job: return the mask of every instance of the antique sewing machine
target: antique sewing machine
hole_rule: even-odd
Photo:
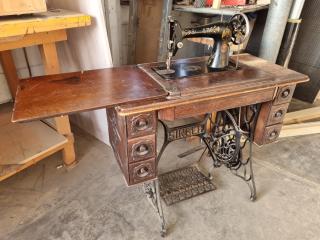
[[[110,143],[117,161],[128,186],[143,184],[144,190],[148,198],[154,206],[161,220],[161,234],[165,236],[166,226],[162,210],[158,177],[158,163],[165,148],[170,142],[192,136],[200,137],[205,146],[206,154],[211,157],[213,167],[225,166],[247,183],[250,189],[250,199],[255,200],[256,194],[252,165],[252,144],[264,145],[276,141],[280,133],[283,120],[297,83],[309,81],[307,76],[274,64],[248,54],[229,56],[229,43],[240,44],[246,38],[248,31],[248,22],[245,16],[241,14],[232,17],[230,21],[183,29],[179,25],[173,18],[169,19],[170,33],[168,48],[168,57],[166,62],[149,63],[138,65],[45,76],[21,80],[17,93],[12,120],[14,122],[22,122],[66,115],[78,112],[102,108],[106,109],[108,121]],[[212,56],[186,59],[172,60],[177,50],[183,46],[182,39],[193,37],[209,37],[215,39]],[[157,152],[157,125],[159,121],[165,128],[165,140],[160,153]],[[170,128],[168,123],[201,115],[204,117],[199,121]],[[178,197],[184,199],[190,198],[190,192],[184,190]],[[206,128],[208,120],[211,124],[211,128]],[[216,112],[216,118],[212,117],[211,112]]]
[[[246,40],[249,34],[249,21],[246,15],[240,13],[235,15],[228,21],[220,21],[204,25],[194,27],[190,27],[182,29],[180,23],[170,16],[169,19],[169,35],[166,67],[160,66],[154,68],[159,75],[166,79],[171,79],[196,75],[207,73],[213,71],[219,71],[235,69],[238,67],[236,65],[231,68],[229,60],[230,48],[230,44],[240,45],[242,43]],[[205,63],[198,65],[193,64],[180,66],[175,65],[171,66],[171,58],[176,55],[177,51],[183,47],[182,39],[187,39],[189,38],[212,38],[214,42],[212,49],[212,53],[205,65]]]

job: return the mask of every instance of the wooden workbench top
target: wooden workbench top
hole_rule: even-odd
[[[64,29],[88,26],[91,24],[91,17],[85,14],[81,13],[73,12],[68,10],[58,9],[54,9],[47,12],[29,15],[20,16],[16,16],[0,17],[0,38],[5,38],[36,33],[45,32]]]
[[[190,94],[173,99],[166,99],[167,93],[150,75],[136,66],[129,66],[84,72],[83,74],[79,73],[73,73],[33,78],[31,79],[22,80],[17,92],[15,106],[12,121],[17,122],[34,120],[89,110],[108,107],[117,106],[125,104],[128,107],[121,107],[121,113],[124,115],[133,113],[134,111],[141,112],[152,111],[204,100],[205,99],[213,99],[221,97],[258,91],[308,81],[307,76],[271,63],[256,57],[246,54],[240,56],[240,63],[259,69],[259,73],[255,79],[250,75],[246,81],[246,75],[240,76],[237,80],[230,71],[230,77],[226,71],[222,74],[223,78],[217,78],[221,73],[214,74],[202,75],[199,83],[203,89],[203,94],[198,88],[196,94]],[[260,71],[264,71],[266,73],[261,76]],[[184,84],[189,79],[183,79]],[[188,92],[192,91],[188,88]]]

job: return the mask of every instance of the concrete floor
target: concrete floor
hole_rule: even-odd
[[[0,239],[24,239],[41,240],[45,239],[82,240],[159,239],[159,222],[152,208],[148,203],[139,186],[127,188],[112,153],[111,149],[84,132],[75,128],[76,147],[79,163],[77,167],[70,171],[55,168],[61,163],[61,155],[57,154],[0,183]],[[217,190],[177,204],[164,208],[169,227],[169,234],[166,239],[197,239],[252,240],[269,239],[316,240],[320,239],[320,134],[296,138],[284,139],[275,144],[255,149],[254,167],[258,192],[257,202],[249,202],[249,192],[246,184],[234,176],[223,167],[214,171],[214,180]],[[181,160],[176,160],[176,155],[188,147],[180,141],[168,147],[160,164],[160,172],[190,164],[200,155],[198,153]]]

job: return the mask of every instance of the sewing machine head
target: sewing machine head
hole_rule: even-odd
[[[245,14],[240,13],[235,15],[228,21],[221,21],[199,26],[183,29],[177,21],[171,17],[169,17],[169,32],[168,51],[167,55],[166,66],[155,70],[161,76],[166,79],[181,77],[185,77],[181,72],[179,66],[172,66],[171,61],[172,58],[183,45],[182,40],[188,38],[212,38],[214,41],[212,53],[205,66],[189,66],[190,70],[197,68],[200,72],[204,73],[214,71],[219,71],[228,70],[229,62],[229,55],[230,43],[237,45],[239,45],[245,41],[249,34],[249,21]],[[195,75],[194,70],[192,75]]]

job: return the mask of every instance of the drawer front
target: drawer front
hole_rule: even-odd
[[[271,108],[269,116],[268,115],[267,125],[272,125],[280,123],[282,123],[283,120],[288,108],[289,104],[290,103],[285,103],[287,104],[284,104],[273,106]]]
[[[274,101],[274,105],[285,103],[289,103],[290,102],[293,95],[295,89],[295,85],[289,85],[291,86],[287,86],[279,88],[275,99]]]
[[[154,179],[156,176],[156,168],[155,170],[156,162],[156,158],[153,158],[148,160],[136,163],[129,164],[130,184],[130,185],[135,184],[146,181],[147,180]]]
[[[150,136],[145,136],[140,138],[136,138],[128,141],[128,153],[129,163],[145,160],[149,158],[157,156],[156,155],[156,142],[155,135],[148,135]]]
[[[273,142],[277,140],[280,134],[281,128],[282,128],[282,124],[278,124],[276,125],[270,126],[265,128],[265,130],[263,138],[263,144],[267,144]]]
[[[155,133],[156,129],[157,121],[155,112],[149,112],[151,113],[146,113],[130,116],[127,117],[127,128],[128,138],[132,138],[139,137],[144,135],[148,135],[154,133]]]

